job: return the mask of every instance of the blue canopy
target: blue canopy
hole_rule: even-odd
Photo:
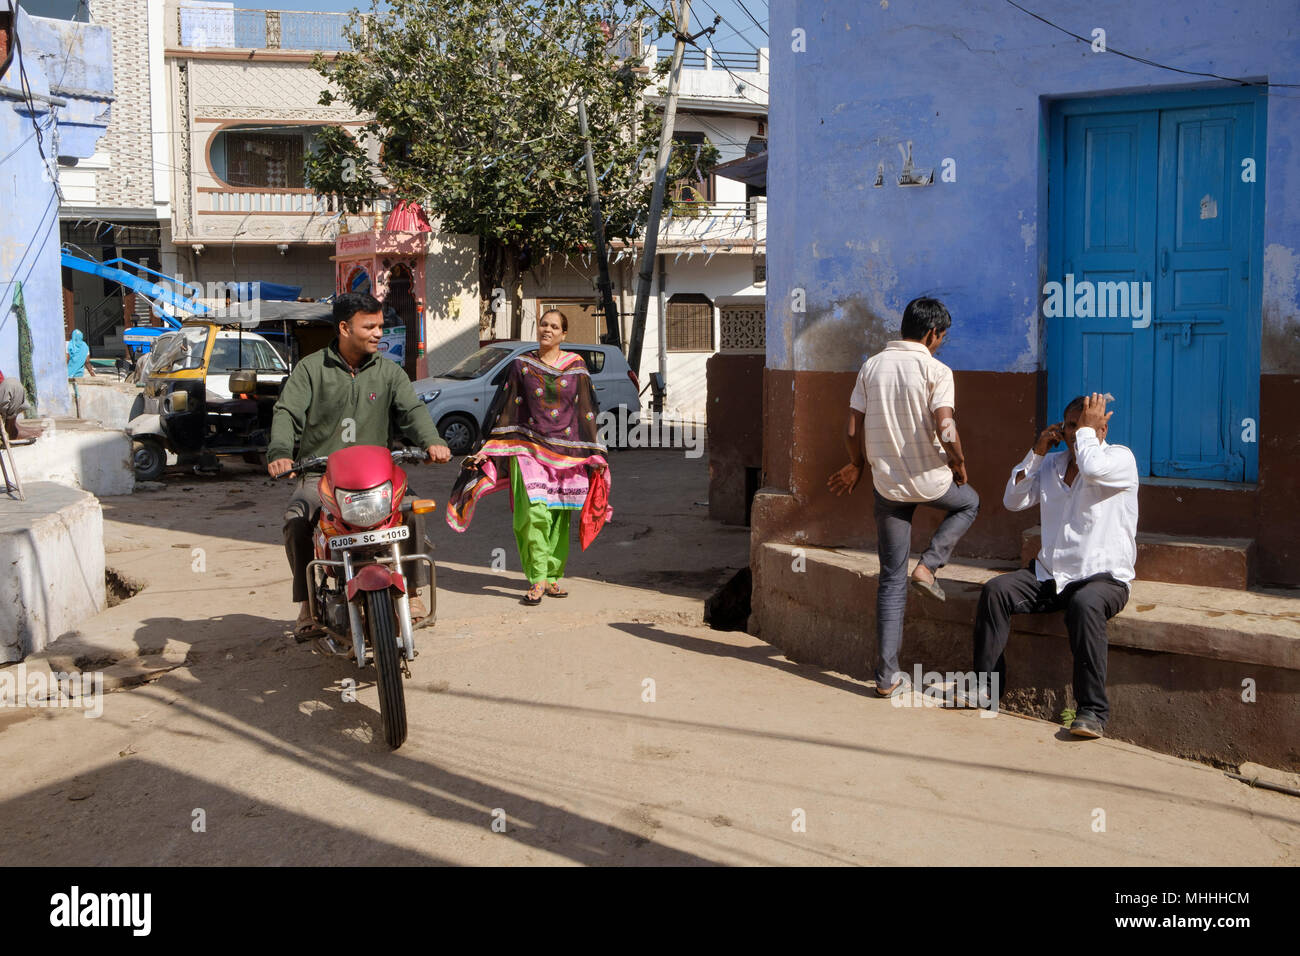
[[[293,287],[264,281],[233,284],[230,287],[232,294],[242,301],[248,301],[254,299],[285,301],[297,301],[301,292],[301,287]]]

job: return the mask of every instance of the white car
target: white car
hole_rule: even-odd
[[[488,344],[444,374],[414,382],[416,394],[426,405],[440,433],[454,455],[469,454],[483,431],[487,412],[499,386],[508,372],[512,358],[538,347],[533,341],[502,341]],[[581,355],[590,373],[600,411],[599,417],[603,425],[610,415],[623,415],[629,427],[635,425],[640,415],[639,381],[616,346],[563,343],[561,350]]]

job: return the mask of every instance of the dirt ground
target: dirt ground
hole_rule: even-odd
[[[316,655],[289,637],[289,575],[279,533],[287,486],[238,463],[219,480],[170,473],[160,489],[103,501],[109,567],[145,588],[98,616],[29,666],[101,668],[113,687],[97,720],[76,709],[0,708],[0,864],[811,864],[1294,865],[1300,862],[1300,800],[1234,783],[1218,771],[1111,740],[1076,742],[1052,724],[1005,715],[891,706],[860,681],[787,661],[775,649],[743,633],[712,630],[702,623],[703,600],[748,561],[748,531],[707,520],[707,461],[664,450],[639,450],[613,455],[613,520],[588,553],[572,547],[568,598],[527,607],[505,498],[489,497],[464,536],[437,521],[438,624],[417,632],[418,657],[406,689],[411,737],[396,753],[384,747],[372,670]],[[444,502],[455,465],[412,468],[414,490]],[[356,702],[343,699],[346,678],[357,680]]]

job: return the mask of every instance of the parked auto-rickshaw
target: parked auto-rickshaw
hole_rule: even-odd
[[[199,318],[187,320],[180,329],[160,335],[136,367],[143,391],[126,430],[134,439],[133,464],[137,480],[154,480],[162,475],[170,451],[180,465],[193,466],[198,474],[219,472],[221,456],[237,455],[252,463],[264,461],[274,406],[292,363],[328,344],[335,333],[329,306],[317,303],[265,302],[258,317],[237,322]]]

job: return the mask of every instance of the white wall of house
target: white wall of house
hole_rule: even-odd
[[[703,423],[707,415],[706,362],[721,346],[721,308],[730,305],[762,306],[765,285],[755,283],[752,253],[747,249],[742,253],[716,253],[711,259],[700,253],[665,256],[665,299],[679,293],[703,294],[713,301],[712,347],[696,351],[667,350],[663,355],[668,387],[665,402],[665,415]],[[536,270],[524,278],[522,338],[536,337],[536,323],[542,302],[560,300],[598,300],[595,268],[580,261],[566,266],[562,257],[558,264]],[[644,389],[648,385],[650,373],[661,371],[659,271],[657,267],[647,314],[640,365],[640,382]],[[637,271],[626,257],[613,271],[614,295],[623,317],[621,332],[625,347],[630,341]],[[650,392],[643,394],[643,405],[648,407]]]

